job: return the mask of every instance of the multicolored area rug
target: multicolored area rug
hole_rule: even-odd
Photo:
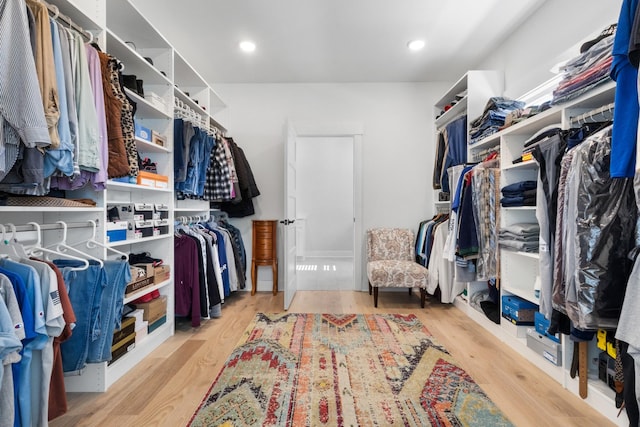
[[[285,314],[258,314],[246,330],[239,345],[230,356],[190,422],[190,426],[490,426],[508,426],[512,425],[467,373],[457,366],[445,348],[438,344],[415,315],[385,314]]]

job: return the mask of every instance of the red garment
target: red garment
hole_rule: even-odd
[[[59,337],[55,337],[53,341],[53,367],[50,385],[49,398],[48,419],[49,421],[66,413],[68,409],[64,379],[63,366],[60,347],[61,343],[69,339],[72,334],[71,325],[77,321],[69,298],[68,293],[61,271],[52,263],[39,259],[31,258],[38,261],[44,262],[54,270],[58,281],[58,291],[63,310],[63,317],[65,321],[65,325],[63,330]]]

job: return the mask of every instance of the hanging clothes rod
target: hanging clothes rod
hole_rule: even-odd
[[[77,228],[86,228],[93,227],[92,221],[88,221],[84,222],[70,222],[66,223],[66,229]],[[61,230],[65,227],[59,223],[53,223],[51,224],[40,224],[40,230]],[[30,223],[25,225],[15,225],[15,232],[34,231],[38,228]],[[7,227],[7,223],[3,223],[4,227],[9,231],[11,230]],[[96,218],[95,223],[99,225],[99,220]]]
[[[37,0],[46,6],[52,18],[52,19],[60,21],[66,24],[71,28],[75,30],[90,42],[94,42],[94,35],[89,31],[83,28],[79,25],[73,22],[71,18],[66,15],[62,14],[57,6],[49,3],[43,0]]]
[[[614,103],[610,103],[601,107],[591,110],[585,113],[575,117],[571,117],[571,124],[579,124],[586,123],[590,120],[597,122],[608,121],[613,119]]]

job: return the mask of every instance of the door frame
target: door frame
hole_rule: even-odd
[[[354,162],[353,166],[354,204],[354,234],[353,238],[354,260],[354,290],[358,290],[362,291],[368,289],[363,282],[363,247],[364,243],[363,232],[363,202],[362,157],[364,129],[363,124],[359,122],[327,122],[305,121],[292,121],[291,124],[295,130],[295,136],[300,137],[353,137],[353,158]]]

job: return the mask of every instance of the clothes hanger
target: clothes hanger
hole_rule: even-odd
[[[73,244],[73,245],[86,244],[86,248],[93,249],[97,247],[101,247],[116,254],[121,256],[124,261],[125,259],[128,263],[129,257],[127,253],[123,252],[102,243],[96,239],[97,235],[97,222],[93,220],[87,220],[92,226],[92,235],[90,239],[81,241]]]
[[[0,250],[0,259],[5,258],[9,258],[8,254],[4,253],[4,250],[7,248],[8,242],[6,238],[6,229],[4,225],[0,223],[0,227],[2,231],[1,243]]]
[[[7,225],[12,232],[12,235],[10,239],[3,239],[8,248],[11,249],[16,258],[13,259],[23,259],[29,257],[26,251],[24,246],[18,242],[16,234],[17,230],[15,225],[11,223],[7,223]]]
[[[74,253],[79,254],[91,260],[95,261],[99,263],[100,267],[104,267],[104,263],[102,259],[93,256],[72,247],[72,246],[68,245],[66,240],[67,236],[67,224],[63,221],[56,221],[56,223],[61,225],[63,231],[62,236],[62,240],[56,244],[54,244],[55,250],[65,253],[66,251],[70,251]]]
[[[86,270],[90,265],[88,260],[83,258],[78,257],[62,252],[55,251],[47,248],[44,248],[41,244],[41,228],[39,224],[35,222],[30,222],[26,223],[33,226],[36,230],[37,236],[37,240],[34,246],[29,249],[29,254],[32,255],[41,253],[43,255],[47,254],[69,259],[81,262],[83,265],[78,267],[74,267],[68,268],[72,271],[79,271]]]

